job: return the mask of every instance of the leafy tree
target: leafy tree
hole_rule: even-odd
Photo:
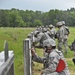
[[[42,24],[41,20],[35,20],[33,24],[35,26],[42,26]]]
[[[0,10],[0,26],[4,27],[8,27],[10,23],[9,22],[9,15],[7,9],[6,11],[4,10]]]
[[[0,9],[0,27],[34,27],[38,25],[39,26],[44,25],[45,26],[51,24],[56,25],[57,22],[63,20],[65,21],[67,26],[75,26],[75,8],[71,8],[64,11],[56,9],[53,9],[48,12],[37,11],[27,10],[21,10],[13,8],[10,10],[8,10]]]
[[[10,12],[10,18],[11,16],[10,21],[12,27],[21,27],[25,26],[25,25],[24,21],[23,21],[21,16],[20,16],[18,11],[13,10],[13,11]]]

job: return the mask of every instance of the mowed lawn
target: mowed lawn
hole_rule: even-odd
[[[26,39],[28,34],[35,30],[35,28],[0,28],[0,52],[4,50],[4,42],[7,41],[8,42],[8,46],[9,50],[13,50],[14,52],[15,57],[14,58],[14,63],[15,75],[24,75],[24,63],[23,48],[23,40]],[[73,57],[73,53],[74,52],[70,51],[70,49],[68,49],[68,54],[66,55],[64,55],[68,64],[68,65],[71,75],[75,75],[75,66],[72,61],[72,59],[74,56]],[[37,62],[33,63],[35,64],[33,68],[33,75],[40,75],[41,71],[41,70],[43,67],[43,65],[39,63],[35,63]],[[75,37],[75,28],[74,27],[70,27],[70,34],[68,40],[68,44],[70,45],[73,41]],[[43,56],[43,50],[41,49],[37,49],[36,47],[36,51],[39,56]]]

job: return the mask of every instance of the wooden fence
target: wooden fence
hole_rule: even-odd
[[[12,50],[10,51],[8,51],[8,45],[7,41],[5,41],[4,46],[4,51],[0,52],[0,75],[14,75],[14,54]]]
[[[8,45],[7,41],[5,41],[4,46],[4,51],[0,52],[0,75],[14,75],[14,54],[12,50],[10,51],[8,51]],[[31,49],[30,51],[32,43],[33,38],[32,40],[32,35],[31,34],[34,34],[32,33],[28,35],[28,38],[24,40],[23,41],[23,46],[24,60],[24,75],[32,75],[32,62]]]
[[[12,50],[10,51],[8,51],[8,45],[7,41],[5,41],[4,46],[4,51],[0,52],[0,75],[14,75],[14,54]],[[33,35],[33,31],[31,34],[29,34],[27,39],[23,40],[23,46],[24,60],[24,75],[32,75],[32,62],[31,49],[30,51],[32,44],[33,39],[32,36],[33,36],[32,33]]]

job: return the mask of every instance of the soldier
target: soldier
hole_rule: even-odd
[[[41,36],[38,37],[38,34],[40,34],[41,33],[42,36],[42,33],[39,31],[36,30],[34,31],[34,36],[33,37],[34,39],[33,40],[34,43],[38,43],[41,37]],[[37,37],[38,37],[38,38]]]
[[[45,28],[42,24],[42,33],[44,28]]]
[[[75,38],[74,40],[70,46],[69,45],[70,50],[75,52]],[[74,53],[74,55],[75,55],[75,54]]]
[[[39,27],[37,25],[36,30],[38,30],[39,32]]]
[[[40,32],[42,32],[42,26],[40,26],[39,29]]]
[[[32,40],[36,43],[40,43],[40,47],[44,46],[43,45],[43,41],[49,38],[50,38],[48,34],[45,32],[47,31],[46,28],[45,29],[44,27],[42,32],[36,31],[34,33],[34,38],[36,39]]]
[[[75,66],[75,38],[74,40],[70,46],[69,45],[70,50],[74,52],[74,58],[72,60]]]
[[[62,22],[59,22],[56,24],[59,29],[58,30],[56,34],[57,34],[58,44],[58,50],[62,51],[63,52],[62,46],[63,46],[64,34],[64,30]]]
[[[47,24],[45,28],[48,30],[46,31],[49,31],[49,28]]]
[[[65,53],[66,55],[68,51],[68,36],[70,32],[68,27],[66,26],[65,25],[65,21],[61,21],[63,25],[64,31],[64,37],[63,42]]]
[[[50,26],[49,24],[50,32],[50,37],[55,40],[56,31],[54,26],[51,24]]]
[[[45,68],[42,70],[42,74],[41,75],[70,75],[70,72],[69,73],[68,67],[64,57],[61,51],[59,51],[56,49],[56,44],[55,41],[53,39],[48,39],[44,41],[43,45],[46,53],[47,52],[48,53],[48,56],[44,58],[39,57],[34,51],[34,48],[31,49],[31,53],[32,53],[32,59],[33,59],[33,61],[39,62],[38,63],[45,63],[46,62],[46,65]],[[62,63],[61,63],[61,60],[62,60]],[[59,65],[61,65],[59,66]],[[60,63],[61,63],[61,64]]]

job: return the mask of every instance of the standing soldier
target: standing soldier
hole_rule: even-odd
[[[47,24],[46,27],[47,31],[49,31],[49,28]]]
[[[59,22],[56,24],[59,29],[58,30],[56,34],[57,34],[58,44],[58,50],[62,51],[63,52],[62,46],[63,46],[64,34],[64,30],[62,22]]]
[[[52,39],[49,39],[45,40],[43,44],[45,51],[46,52],[48,53],[48,57],[44,58],[39,57],[35,52],[33,47],[31,50],[32,56],[33,61],[35,61],[39,63],[45,63],[46,61],[46,66],[45,67],[42,71],[42,74],[40,75],[70,75],[70,72],[69,72],[67,64],[63,55],[62,52],[57,50],[56,48],[56,44],[54,40]]]
[[[37,25],[36,30],[39,30],[39,27]]]
[[[40,26],[39,29],[40,32],[42,32],[42,26]]]
[[[68,27],[66,26],[65,25],[65,21],[61,21],[63,25],[64,31],[64,38],[63,42],[65,53],[66,55],[68,51],[68,36],[70,32]]]
[[[54,26],[51,24],[50,26],[49,24],[50,32],[50,37],[55,40],[56,31]]]
[[[45,27],[42,25],[42,33]]]

